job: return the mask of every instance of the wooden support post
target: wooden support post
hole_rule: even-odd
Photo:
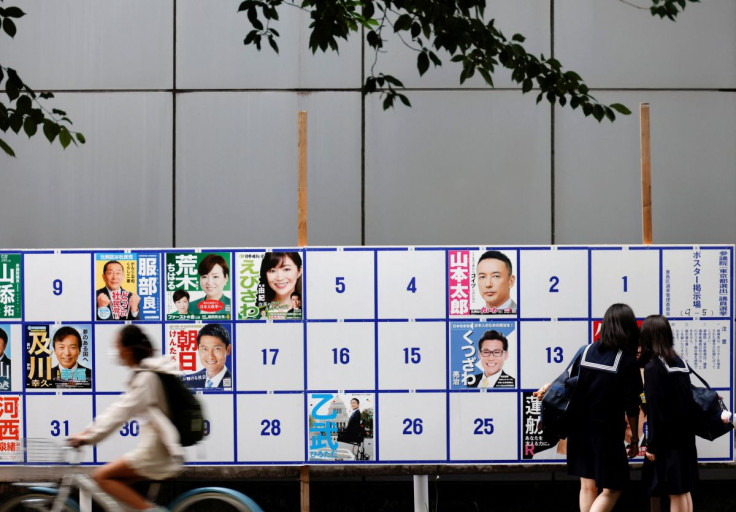
[[[309,512],[310,508],[309,483],[310,478],[309,471],[309,466],[304,465],[300,469],[300,479],[301,501],[301,512]]]
[[[307,244],[307,131],[307,111],[299,111],[298,114],[298,247],[305,247]],[[310,508],[310,500],[309,487],[310,481],[309,466],[305,465],[300,467],[300,480],[301,512],[309,512]]]
[[[640,103],[640,127],[641,149],[641,172],[642,194],[642,244],[652,244],[652,216],[651,193],[651,159],[650,136],[650,107],[648,103]]]
[[[307,145],[307,111],[299,111],[298,114],[298,247],[305,247],[307,244]]]

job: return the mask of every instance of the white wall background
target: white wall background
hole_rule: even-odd
[[[297,242],[297,111],[309,111],[309,245],[410,244],[576,244],[641,242],[638,103],[650,102],[652,115],[653,213],[655,243],[734,243],[736,233],[736,1],[709,0],[689,5],[675,24],[615,0],[490,0],[488,9],[507,36],[522,31],[531,49],[557,58],[583,76],[601,101],[625,103],[635,114],[603,125],[572,110],[534,103],[536,94],[521,95],[502,71],[496,78],[497,89],[487,89],[476,79],[460,88],[457,69],[448,62],[419,79],[414,56],[394,40],[379,62],[381,71],[398,75],[407,84],[413,107],[383,112],[378,96],[361,97],[362,68],[371,66],[370,51],[363,60],[359,37],[341,46],[340,54],[314,55],[306,48],[308,19],[295,9],[282,10],[280,55],[242,45],[248,27],[245,15],[236,13],[240,0],[5,0],[28,13],[18,23],[17,37],[1,39],[0,63],[16,68],[33,89],[56,91],[54,105],[67,111],[89,143],[64,151],[39,137],[5,136],[19,157],[0,156],[1,243],[2,247],[287,246]]]

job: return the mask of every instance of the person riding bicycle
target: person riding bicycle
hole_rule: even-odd
[[[178,374],[177,364],[167,357],[153,358],[153,348],[150,341],[137,325],[127,325],[120,331],[116,344],[120,364],[130,367],[133,373],[126,392],[81,432],[70,436],[66,442],[75,447],[99,442],[135,416],[144,419],[141,429],[141,441],[135,449],[95,470],[91,476],[105,492],[135,510],[161,510],[137,492],[130,484],[142,480],[160,480],[170,478],[183,469],[183,449],[179,443],[178,432],[168,418],[169,412],[163,387],[155,372]]]

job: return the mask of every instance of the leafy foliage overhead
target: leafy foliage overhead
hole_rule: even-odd
[[[86,143],[83,133],[72,131],[67,127],[73,124],[64,111],[54,108],[50,110],[39,100],[53,99],[53,94],[49,92],[36,93],[22,80],[15,69],[0,65],[0,87],[4,88],[8,100],[7,104],[0,100],[0,131],[6,133],[9,129],[18,134],[22,129],[29,138],[35,136],[40,128],[46,138],[52,143],[57,139],[64,149],[71,143]],[[0,30],[12,38],[16,35],[17,29],[15,21],[26,14],[18,7],[0,7]],[[0,138],[0,147],[8,156],[15,156],[13,149],[6,141]]]
[[[363,86],[364,93],[381,92],[384,110],[392,107],[397,100],[410,107],[408,96],[400,92],[404,84],[396,77],[375,71],[379,54],[385,51],[384,44],[391,31],[417,53],[416,64],[419,74],[424,75],[431,66],[441,66],[442,62],[438,55],[449,55],[450,60],[461,65],[459,80],[461,84],[478,73],[487,85],[493,87],[493,76],[499,66],[511,70],[511,76],[524,93],[535,90],[537,103],[545,99],[553,104],[568,105],[573,109],[580,108],[585,116],[592,116],[599,121],[605,118],[614,121],[616,112],[626,115],[631,113],[625,106],[617,103],[606,105],[599,103],[592,95],[581,77],[572,70],[564,70],[558,59],[530,54],[524,46],[525,37],[519,33],[507,38],[496,25],[495,20],[485,18],[486,0],[300,0],[243,0],[237,11],[246,13],[251,27],[244,40],[244,45],[255,45],[259,51],[265,41],[278,54],[278,32],[273,26],[279,19],[279,9],[284,6],[295,7],[308,12],[311,18],[309,45],[312,52],[339,51],[338,40],[347,40],[351,33],[363,31],[367,43],[375,52],[374,62]],[[675,19],[688,3],[700,0],[649,0],[651,15]]]

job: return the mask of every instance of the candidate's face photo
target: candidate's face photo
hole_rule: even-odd
[[[490,258],[486,258],[479,263],[477,267],[477,281],[479,293],[488,307],[499,307],[509,300],[511,287],[515,284],[515,276],[511,275],[505,263],[501,260]]]
[[[69,335],[60,340],[54,342],[54,352],[60,366],[68,369],[74,367],[77,361],[80,351],[79,342],[75,335]]]
[[[4,353],[7,346],[7,342],[4,339],[0,338],[0,357],[2,357]]]
[[[508,352],[503,350],[503,342],[499,340],[484,340],[481,345],[480,354],[483,370],[486,377],[492,376],[502,370],[504,364],[508,356]]]
[[[123,266],[117,263],[112,264],[108,264],[107,268],[103,274],[103,279],[107,288],[114,291],[119,289],[124,281],[125,278]]]
[[[214,264],[209,273],[200,276],[200,284],[202,291],[204,291],[206,295],[206,299],[211,299],[218,300],[222,297],[224,288],[226,286],[228,279],[223,269],[219,264]]]
[[[297,309],[301,309],[301,300],[299,296],[294,294],[291,298],[292,306],[293,308]]]
[[[186,297],[182,297],[182,298],[174,302],[176,308],[178,313],[184,315],[188,314],[189,303],[189,299]]]
[[[352,399],[350,403],[352,411],[358,409],[359,405],[358,401],[354,399]]]
[[[231,346],[226,344],[219,338],[215,336],[205,335],[199,339],[199,354],[200,360],[206,370],[207,376],[213,377],[219,373],[225,367],[226,357],[230,354]]]
[[[298,279],[301,275],[301,269],[294,263],[290,257],[285,256],[279,265],[267,271],[267,281],[269,286],[275,293],[277,297],[289,297],[294,290]]]

